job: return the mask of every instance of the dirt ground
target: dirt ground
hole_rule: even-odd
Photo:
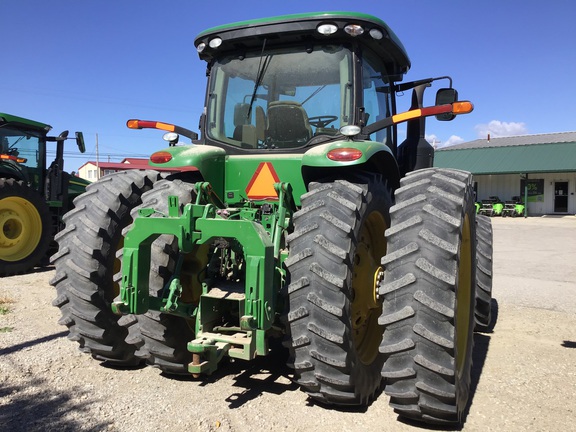
[[[31,274],[0,279],[0,302],[12,310],[6,314],[0,313],[0,431],[245,431],[249,430],[292,431],[357,431],[361,430],[418,431],[418,427],[398,421],[384,394],[365,410],[330,410],[312,403],[290,380],[290,375],[280,355],[259,359],[250,363],[239,361],[223,364],[219,371],[207,380],[169,378],[148,367],[118,370],[105,367],[78,350],[77,344],[66,339],[65,326],[59,325],[60,313],[51,303],[56,294],[48,282],[55,272],[49,268]],[[473,394],[463,431],[576,431],[576,217],[537,217],[525,219],[493,219],[494,237],[494,332],[475,335]]]

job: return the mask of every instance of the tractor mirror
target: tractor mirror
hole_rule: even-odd
[[[76,140],[76,142],[78,146],[80,152],[83,153],[85,152],[85,144],[82,132],[75,132]]]
[[[436,96],[436,100],[435,104],[436,106],[455,103],[454,102],[458,101],[458,93],[455,89],[451,88],[442,88],[437,91]],[[442,114],[436,115],[436,119],[440,121],[450,121],[454,119],[456,115],[452,113],[446,113]]]

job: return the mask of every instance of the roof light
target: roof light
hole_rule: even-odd
[[[352,36],[358,36],[363,34],[364,33],[364,29],[359,25],[355,24],[349,24],[344,27],[345,32]]]
[[[328,159],[335,161],[341,162],[345,162],[354,161],[359,159],[363,156],[362,151],[356,148],[337,148],[329,151],[327,154]]]
[[[359,126],[355,125],[347,125],[342,127],[341,127],[339,131],[342,135],[350,137],[353,136],[357,135],[361,132],[361,128]]]
[[[337,25],[331,24],[321,24],[317,27],[317,31],[321,34],[327,36],[335,33],[338,29]]]
[[[206,47],[206,44],[203,42],[201,42],[196,48],[198,53],[199,53],[203,52]]]
[[[218,37],[216,37],[209,41],[209,47],[215,49],[222,45],[222,39]]]
[[[374,39],[377,40],[379,40],[383,38],[383,33],[378,29],[374,28],[369,31],[370,36]]]
[[[153,153],[150,157],[150,161],[153,163],[159,164],[163,164],[169,162],[172,158],[172,154],[166,151],[161,151]]]

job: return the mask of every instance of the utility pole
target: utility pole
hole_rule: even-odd
[[[96,180],[99,180],[100,178],[99,159],[99,154],[98,137],[98,133],[96,133],[96,143],[95,147],[96,151]]]

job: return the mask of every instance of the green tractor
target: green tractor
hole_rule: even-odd
[[[64,131],[57,137],[47,135],[51,129],[49,125],[0,112],[0,228],[0,276],[4,276],[22,273],[28,271],[34,267],[48,262],[50,253],[57,247],[53,242],[54,235],[62,226],[62,216],[72,208],[73,199],[84,192],[88,182],[64,172],[64,142],[68,137],[68,131]],[[47,166],[47,142],[56,142],[56,158]],[[76,131],[76,141],[80,151],[84,153],[84,143],[82,133]]]
[[[156,121],[128,120],[131,129],[154,128],[165,131],[166,148],[151,155],[150,164],[159,170],[129,171],[110,175],[93,184],[75,201],[76,209],[64,216],[66,227],[58,236],[60,250],[53,256],[58,306],[72,339],[96,359],[117,365],[148,363],[168,374],[190,374],[199,378],[215,372],[225,357],[247,360],[268,355],[276,340],[283,340],[296,383],[314,400],[326,405],[368,405],[383,389],[400,416],[427,423],[461,423],[469,394],[474,326],[488,325],[491,282],[491,220],[484,220],[478,239],[472,176],[466,171],[433,168],[433,148],[424,138],[426,116],[446,121],[472,110],[471,102],[459,102],[449,76],[401,83],[411,63],[401,42],[382,20],[366,14],[339,12],[291,15],[241,22],[205,30],[195,40],[196,51],[207,64],[208,84],[199,135],[183,127]],[[424,106],[424,90],[440,79],[450,84],[437,91],[435,105]],[[397,95],[411,91],[411,109],[397,113]],[[398,143],[400,123],[406,123],[406,139]],[[476,296],[478,284],[483,286],[482,297]]]

